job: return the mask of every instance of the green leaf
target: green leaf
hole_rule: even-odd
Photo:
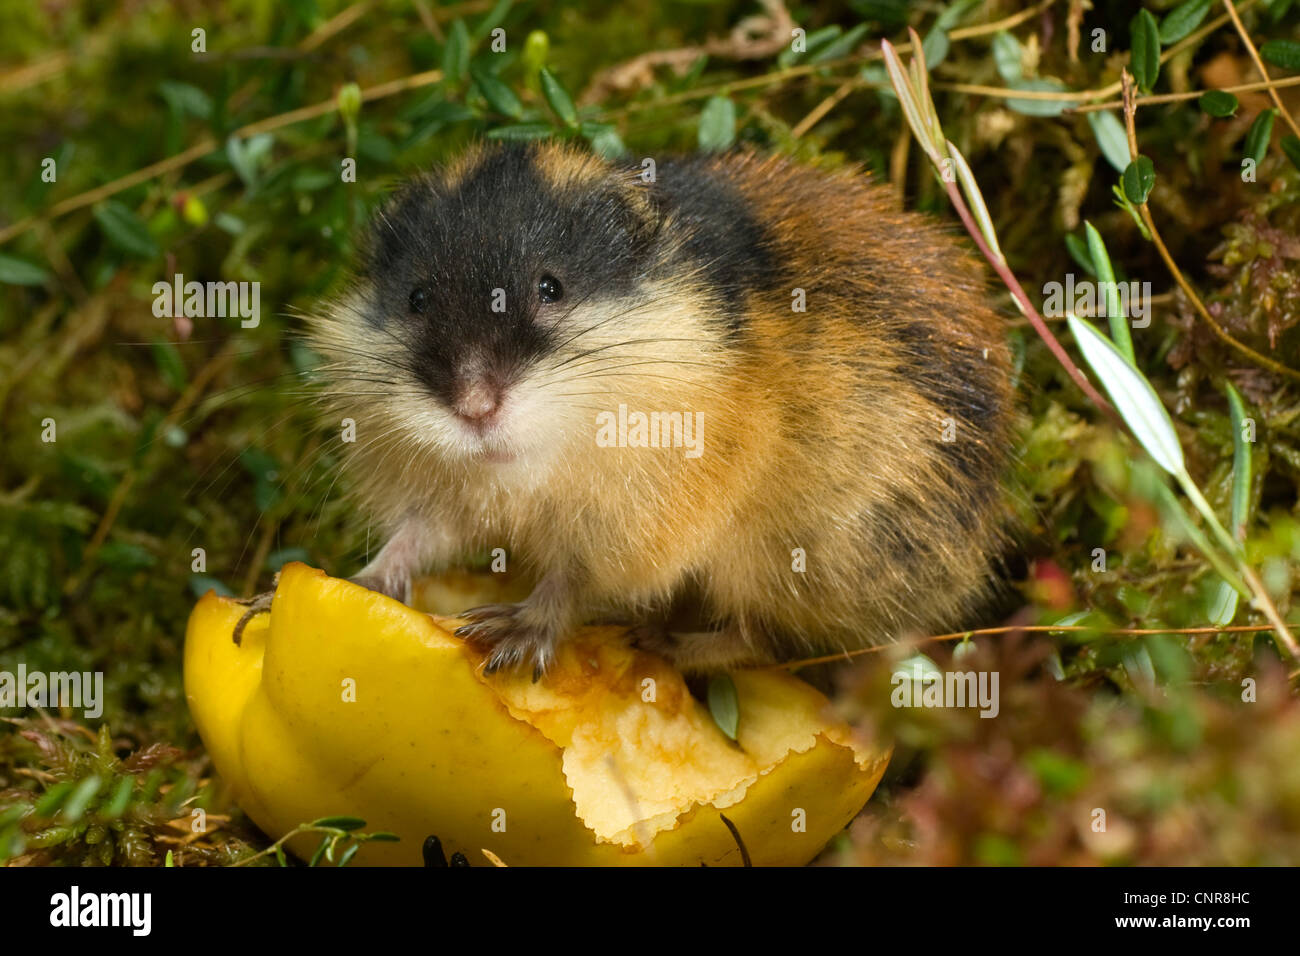
[[[518,120],[523,114],[523,105],[510,87],[481,65],[474,63],[469,66],[470,73],[475,85],[493,109],[503,114]]]
[[[1137,209],[1129,200],[1120,184],[1116,183],[1112,187],[1112,194],[1115,198],[1115,204],[1126,211],[1130,216],[1136,227],[1145,239],[1150,241],[1151,237]]]
[[[281,845],[277,844],[274,847],[274,854],[279,866],[283,868],[288,866],[287,858]]]
[[[308,864],[309,868],[317,866],[320,860],[324,855],[330,843],[331,838],[328,836],[324,836],[314,852]]]
[[[1171,530],[1180,532],[1189,543],[1203,554],[1226,583],[1234,587],[1241,596],[1251,598],[1252,594],[1230,563],[1218,549],[1214,547],[1199,526],[1191,520],[1180,501],[1162,477],[1152,469],[1134,468],[1134,476],[1146,489],[1146,496],[1157,503],[1163,520]],[[1143,477],[1145,471],[1151,472],[1150,481]]]
[[[1087,113],[1087,119],[1103,155],[1116,171],[1122,173],[1127,167],[1130,161],[1130,153],[1125,129],[1118,117],[1110,110],[1100,110]]]
[[[354,843],[347,848],[341,856],[337,864],[338,867],[344,867],[348,863],[361,847],[361,843]]]
[[[578,123],[578,116],[576,108],[569,94],[548,69],[542,68],[539,72],[543,94],[551,108],[562,121],[570,127],[576,127]]]
[[[906,680],[919,680],[923,682],[931,680],[937,677],[942,679],[944,672],[934,661],[924,654],[918,652],[894,664],[891,677],[901,677]]]
[[[0,283],[13,285],[32,286],[42,285],[51,277],[44,268],[20,259],[6,255],[0,254]]]
[[[131,209],[116,200],[107,200],[95,207],[93,215],[110,243],[122,251],[141,258],[152,258],[160,254],[160,249],[142,219]]]
[[[1159,25],[1159,39],[1164,46],[1172,45],[1192,33],[1202,22],[1212,6],[1212,0],[1187,0],[1164,16]]]
[[[498,26],[502,23],[513,4],[515,0],[497,0],[490,11],[476,26],[472,34],[475,45],[483,40]]]
[[[1067,250],[1078,265],[1091,275],[1096,276],[1096,269],[1092,262],[1086,241],[1071,233],[1067,233],[1064,238]]]
[[[170,107],[179,113],[187,114],[202,121],[210,120],[212,113],[212,101],[208,94],[194,85],[165,80],[160,83],[159,92]]]
[[[63,781],[56,784],[46,791],[36,803],[33,811],[35,816],[48,818],[53,816],[56,811],[61,807],[74,786],[74,781]]]
[[[1251,443],[1246,437],[1246,411],[1243,398],[1230,381],[1225,383],[1229,406],[1234,448],[1233,485],[1230,530],[1240,540],[1244,540],[1249,516],[1250,495],[1252,482],[1252,466]]]
[[[394,833],[386,831],[379,831],[368,835],[368,840],[376,842],[400,842],[400,837]]]
[[[468,69],[471,43],[468,31],[463,20],[457,18],[448,30],[446,42],[443,49],[441,66],[445,81],[457,86],[464,77]]]
[[[74,823],[81,819],[87,807],[104,782],[97,776],[90,776],[78,783],[71,794],[63,805],[61,813],[68,822]]]
[[[332,816],[313,820],[311,826],[315,827],[340,829],[348,831],[360,829],[366,825],[366,820],[350,816]]]
[[[816,64],[839,59],[849,55],[862,43],[869,30],[869,25],[864,24],[859,25],[833,39],[814,54],[808,57],[808,63]]]
[[[134,787],[135,778],[129,775],[120,777],[111,797],[103,811],[104,818],[116,819],[122,816],[128,808]]]
[[[1125,168],[1122,178],[1124,192],[1129,201],[1137,205],[1145,203],[1153,187],[1155,180],[1155,174],[1153,162],[1147,157],[1140,155]]]
[[[1267,41],[1259,47],[1259,54],[1263,60],[1287,70],[1300,71],[1300,42],[1293,40],[1284,40],[1280,39]]]
[[[1261,112],[1252,124],[1247,134],[1243,151],[1246,158],[1252,159],[1257,163],[1262,161],[1267,152],[1277,111],[1274,107]]]
[[[583,122],[580,127],[581,135],[588,140],[594,152],[603,158],[611,159],[627,155],[626,147],[613,124]]]
[[[842,35],[844,29],[835,23],[806,34],[803,39],[803,52],[795,51],[793,44],[787,45],[777,59],[777,65],[783,69],[790,67],[801,61],[812,58]]]
[[[521,123],[502,127],[498,127],[487,132],[486,138],[511,141],[545,139],[555,134],[555,130],[550,124],[542,123]]]
[[[1130,363],[1136,362],[1127,318],[1122,312],[1113,269],[1103,240],[1100,234],[1090,222],[1085,221],[1085,232],[1089,258],[1094,267],[1097,279],[1105,295],[1105,307],[1111,330],[1111,337],[1116,347]]]
[[[701,113],[697,135],[698,147],[703,151],[725,150],[734,143],[736,118],[735,107],[731,100],[724,96],[714,96],[707,101]]]
[[[269,155],[273,140],[269,134],[258,134],[243,140],[233,136],[229,137],[226,144],[226,154],[234,170],[246,186],[253,187],[257,185],[259,168]]]
[[[1238,98],[1234,94],[1221,90],[1209,90],[1202,94],[1198,101],[1200,108],[1209,115],[1220,118],[1230,117],[1235,114],[1239,104]]]
[[[1207,610],[1207,615],[1211,624],[1221,627],[1228,627],[1235,618],[1238,607],[1240,596],[1235,588],[1226,581],[1221,580],[1217,582]]]
[[[926,69],[933,69],[943,62],[950,48],[950,42],[947,32],[941,29],[932,29],[923,40],[922,47]]]
[[[707,693],[708,704],[712,717],[717,725],[727,737],[733,740],[737,739],[739,712],[738,693],[732,678],[725,673],[712,678],[709,683]]]
[[[1132,48],[1130,58],[1130,68],[1142,92],[1149,93],[1153,89],[1159,73],[1160,63],[1160,47],[1161,41],[1157,24],[1152,14],[1143,8],[1132,20],[1130,26]]]
[[[1072,104],[1064,100],[1034,99],[1012,99],[1006,101],[1007,107],[1025,115],[1044,117],[1050,117],[1059,115]],[[1008,84],[1009,88],[1017,91],[1040,92],[1063,92],[1066,88],[1060,81],[1050,78],[1026,80]]]
[[[1145,376],[1103,335],[1089,323],[1073,315],[1067,315],[1067,321],[1086,360],[1103,384],[1120,414],[1153,460],[1172,475],[1179,475],[1185,471],[1183,452],[1170,416]]]
[[[1022,58],[1023,48],[1017,38],[1012,34],[1006,31],[1000,31],[994,35],[992,42],[992,50],[994,61],[998,71],[1004,82],[1009,83],[1020,81],[1023,77]]]
[[[1300,170],[1300,139],[1292,135],[1286,135],[1280,141],[1280,145],[1284,153],[1296,168]]]

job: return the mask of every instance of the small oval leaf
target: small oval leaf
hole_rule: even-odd
[[[1004,82],[1011,83],[1021,80],[1023,76],[1022,58],[1023,54],[1023,48],[1018,39],[1012,34],[1004,30],[995,34],[992,41],[992,49],[995,65]]]
[[[1125,194],[1129,201],[1135,204],[1140,205],[1146,202],[1155,181],[1155,174],[1153,162],[1147,157],[1140,155],[1127,166],[1122,177],[1122,182]]]
[[[1117,116],[1109,110],[1099,110],[1086,114],[1090,126],[1104,156],[1117,172],[1123,173],[1130,161],[1130,153],[1126,133],[1123,125]]]
[[[707,101],[700,115],[697,139],[699,148],[705,151],[725,150],[734,143],[736,118],[735,107],[729,98],[722,96],[714,96]]]
[[[1257,163],[1263,160],[1268,150],[1277,109],[1271,108],[1263,111],[1256,117],[1247,134],[1243,151],[1245,157],[1253,160]]]
[[[1280,146],[1287,157],[1297,169],[1300,169],[1300,138],[1292,135],[1286,135],[1280,141]]]
[[[568,126],[575,128],[578,124],[578,116],[576,108],[569,94],[548,69],[542,68],[539,72],[543,93],[548,103],[557,116]]]
[[[115,200],[108,200],[95,207],[93,215],[110,243],[122,251],[141,258],[151,258],[159,254],[159,248],[144,222],[133,210]]]
[[[1198,101],[1200,108],[1209,115],[1219,118],[1229,117],[1235,114],[1239,104],[1238,98],[1234,94],[1221,90],[1210,90],[1202,94]]]
[[[722,674],[711,679],[708,686],[707,697],[710,712],[715,722],[725,735],[733,741],[737,739],[739,712],[738,693],[733,680],[728,674]]]
[[[311,826],[315,827],[339,829],[349,831],[359,829],[366,825],[366,820],[350,816],[333,816],[318,819],[313,821]]]
[[[13,285],[34,286],[44,284],[50,277],[48,272],[41,267],[23,260],[6,255],[0,254],[0,283]]]
[[[1202,22],[1212,6],[1212,0],[1187,0],[1167,14],[1160,22],[1159,31],[1159,38],[1162,44],[1167,46],[1175,43],[1192,33]]]
[[[1300,42],[1294,40],[1278,39],[1266,41],[1259,48],[1259,54],[1263,60],[1287,70],[1300,71]]]
[[[1159,73],[1161,40],[1157,24],[1152,14],[1143,8],[1133,19],[1130,26],[1131,42],[1130,68],[1142,92],[1149,93],[1153,88]]]
[[[493,74],[475,62],[469,66],[470,73],[476,87],[491,107],[498,112],[516,119],[523,115],[523,105],[511,88]]]

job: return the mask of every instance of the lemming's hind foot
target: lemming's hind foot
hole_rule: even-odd
[[[673,632],[662,624],[650,624],[634,628],[628,632],[628,638],[635,648],[664,657],[680,671],[688,673],[718,672],[737,667],[752,666],[770,663],[773,658],[766,641],[759,639],[736,622],[717,631]]]

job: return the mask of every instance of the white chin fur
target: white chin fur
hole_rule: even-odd
[[[516,385],[506,394],[504,403],[493,426],[481,432],[460,419],[431,396],[426,400],[408,400],[397,410],[398,416],[412,435],[423,444],[434,449],[451,461],[482,464],[502,471],[503,475],[519,471],[545,471],[562,438],[557,429],[557,409],[546,410],[525,386]]]

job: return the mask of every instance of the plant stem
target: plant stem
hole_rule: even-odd
[[[1128,430],[1113,407],[1087,379],[1048,327],[1019,282],[1003,258],[995,254],[984,238],[956,184],[945,180],[945,188],[964,225],[984,256],[1011,292],[1021,310],[1052,353],[1085,395],[1123,431]]]

